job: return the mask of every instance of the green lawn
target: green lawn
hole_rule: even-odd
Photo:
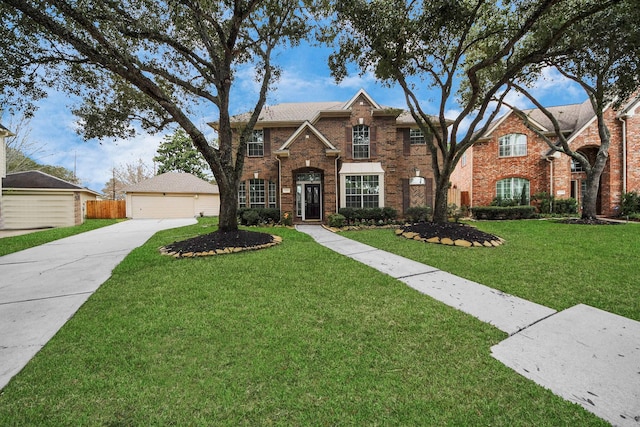
[[[37,231],[23,235],[3,238],[0,238],[0,256],[37,246],[56,240],[105,226],[114,224],[121,220],[101,219],[91,219],[86,221],[82,224],[77,226],[68,227],[52,228],[47,230]]]
[[[638,279],[637,264],[640,257],[640,224],[636,223],[600,226],[565,224],[553,221],[532,220],[528,221],[489,221],[472,223],[478,228],[506,239],[506,244],[496,248],[468,248],[450,247],[406,240],[384,230],[369,230],[344,233],[347,237],[415,260],[540,304],[560,310],[582,303],[640,321],[640,283]]]
[[[124,260],[109,279],[50,342],[0,394],[0,425],[33,426],[91,425],[116,426],[159,425],[248,426],[277,425],[379,425],[606,426],[605,422],[515,373],[490,356],[490,347],[507,337],[501,331],[416,292],[400,282],[316,244],[310,237],[287,228],[259,229],[283,236],[284,243],[266,250],[199,259],[175,259],[158,255],[158,246],[213,230],[205,217],[198,225],[160,232]],[[477,270],[484,256],[487,264],[500,252],[510,256],[518,251],[518,226],[504,223],[487,227],[509,240],[503,248],[478,251],[427,245],[402,240],[389,231],[349,233],[350,237],[381,243],[394,251],[406,250],[421,257],[446,259],[460,257],[457,252],[474,259],[469,268]],[[541,258],[554,258],[545,248],[534,251]],[[554,273],[560,275],[572,271],[566,268]],[[605,233],[620,233],[612,228]],[[512,270],[525,267],[513,264]]]

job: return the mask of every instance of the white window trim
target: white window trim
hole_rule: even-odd
[[[339,207],[341,208],[346,207],[346,176],[357,175],[363,176],[364,175],[377,175],[380,189],[378,196],[379,196],[379,207],[385,207],[385,183],[384,179],[385,173],[380,162],[368,162],[366,163],[343,163],[339,172],[340,188],[340,202]]]
[[[528,143],[526,134],[516,133],[512,133],[503,136],[499,138],[498,143],[498,157],[502,158],[517,157],[522,157],[527,155],[528,148],[527,145]],[[510,154],[501,154],[502,149],[505,143],[509,144],[508,145]],[[524,146],[524,153],[514,154],[518,146]],[[520,139],[524,139],[524,143],[518,143]]]

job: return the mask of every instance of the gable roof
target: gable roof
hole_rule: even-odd
[[[96,192],[61,179],[40,171],[31,170],[31,171],[18,172],[7,174],[6,177],[2,179],[2,185],[3,189],[7,189],[11,188],[16,189],[38,189],[61,190],[67,190],[84,191],[98,195],[100,194]]]
[[[0,136],[9,137],[14,135],[10,130],[5,127],[0,123]]]
[[[326,147],[328,149],[332,150],[336,150],[336,147],[328,141],[328,139],[309,122],[305,121],[285,142],[278,150],[284,150],[288,149],[295,139],[299,137],[306,128],[313,133]]]
[[[397,124],[406,126],[415,125],[415,121],[409,112],[401,109],[386,107],[377,103],[364,89],[360,89],[348,102],[338,101],[282,103],[263,107],[256,124],[256,128],[272,125],[298,126],[306,122],[314,124],[322,117],[331,116],[349,116],[353,106],[359,97],[363,97],[372,105],[374,114],[396,116]],[[231,123],[237,125],[249,122],[252,112],[246,112],[231,117]],[[217,130],[218,122],[210,122],[209,125]]]
[[[562,132],[568,134],[567,139],[570,140],[574,138],[589,124],[596,118],[593,108],[589,99],[581,103],[549,107],[545,107],[556,119]],[[554,127],[551,121],[539,108],[521,110],[527,116],[533,125],[543,132],[553,132]],[[490,136],[514,111],[510,109],[507,113],[491,123],[484,137]]]
[[[219,192],[217,185],[213,185],[189,173],[173,172],[168,172],[153,177],[127,187],[123,190],[127,193],[137,192],[160,193],[189,193],[212,194],[218,194]]]

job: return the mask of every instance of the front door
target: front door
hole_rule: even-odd
[[[304,211],[304,220],[321,220],[321,195],[320,184],[313,183],[315,184],[304,184],[304,204],[305,202]]]

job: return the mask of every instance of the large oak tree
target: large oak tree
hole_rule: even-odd
[[[175,122],[181,127],[212,169],[220,190],[221,203],[219,229],[225,231],[237,230],[237,191],[244,163],[245,143],[265,102],[268,90],[277,78],[278,70],[273,61],[273,51],[287,43],[295,44],[308,34],[308,1],[300,0],[0,0],[3,42],[0,48],[0,75],[9,76],[2,91],[16,100],[21,96],[42,97],[42,84],[52,85],[80,97],[84,102],[74,110],[81,119],[81,132],[85,138],[104,137],[129,137],[132,133],[132,125],[135,120],[147,131],[156,132]],[[232,144],[230,114],[235,78],[240,67],[253,67],[259,88],[255,95],[253,112],[246,126],[241,132],[239,145]],[[215,107],[218,114],[218,143],[215,147],[207,141],[204,131],[197,126],[208,107]]]
[[[489,124],[499,112],[510,89],[509,82],[518,77],[528,65],[539,63],[550,55],[558,55],[558,50],[567,46],[557,44],[565,32],[584,19],[615,4],[620,0],[437,0],[428,1],[407,0],[339,0],[335,2],[336,19],[328,36],[337,40],[339,50],[329,59],[333,74],[339,79],[346,77],[349,63],[354,61],[362,72],[373,70],[376,76],[389,84],[397,83],[402,87],[409,110],[424,133],[434,135],[434,140],[428,142],[436,185],[433,220],[440,223],[447,220],[447,193],[450,183],[450,176],[463,154],[487,129]],[[428,115],[432,103],[438,108],[435,117]],[[436,92],[435,99],[428,98],[430,92]]]
[[[560,42],[566,46],[562,55],[549,58],[536,67],[553,67],[569,80],[578,84],[587,95],[594,112],[600,142],[595,156],[591,159],[570,144],[565,130],[561,128],[557,119],[534,95],[528,86],[528,80],[513,85],[530,100],[549,119],[553,126],[553,138],[533,125],[522,111],[514,107],[514,111],[524,120],[525,124],[547,143],[551,150],[565,154],[582,167],[586,174],[586,188],[582,195],[582,219],[589,220],[595,219],[597,214],[597,198],[601,177],[609,157],[610,133],[605,116],[607,109],[618,109],[640,88],[640,29],[637,24],[640,20],[640,11],[633,1],[624,1],[581,22],[568,31]],[[532,68],[532,75],[536,74]]]

